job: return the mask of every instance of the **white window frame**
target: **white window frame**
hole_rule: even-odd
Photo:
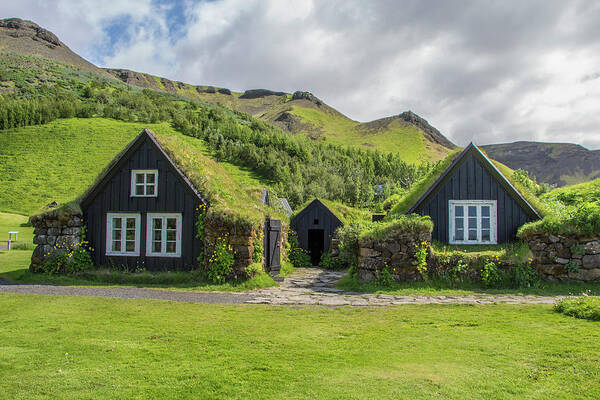
[[[449,244],[497,244],[497,200],[449,200]],[[454,240],[455,224],[455,206],[465,206],[463,218],[464,240],[460,241]],[[477,206],[477,240],[468,240],[468,206]],[[481,224],[482,226],[481,206],[490,206],[490,241],[482,241],[481,235],[482,231]]]
[[[181,257],[182,227],[182,213],[148,213],[147,215],[146,234],[146,256],[153,257]],[[167,253],[166,250],[167,239],[166,230],[166,218],[172,218],[176,218],[176,253]],[[153,228],[152,221],[156,218],[161,218],[162,220],[161,246],[162,250],[161,252],[153,252]]]
[[[141,217],[139,213],[107,213],[106,226],[106,250],[105,254],[109,256],[139,256],[140,250]],[[122,250],[126,248],[126,218],[135,218],[135,242],[134,251],[127,252]],[[112,251],[113,218],[121,218],[121,252],[116,252]]]
[[[158,197],[158,170],[152,169],[143,170],[139,169],[131,170],[131,178],[130,197]],[[150,195],[146,194],[148,185],[147,180],[147,175],[154,175],[154,194]],[[144,184],[137,184],[136,175],[144,175]],[[136,186],[142,186],[144,189],[144,194],[140,195],[136,194]]]

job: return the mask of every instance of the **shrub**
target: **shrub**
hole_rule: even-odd
[[[384,267],[377,276],[375,281],[377,285],[382,286],[388,287],[392,285],[395,282],[391,274],[387,265],[384,266]]]
[[[339,254],[338,258],[342,265],[349,266],[351,270],[357,266],[357,262],[359,250],[359,239],[361,232],[371,227],[374,223],[364,221],[362,222],[355,222],[343,225],[338,228],[334,236],[338,238],[340,242],[339,245]]]
[[[535,287],[535,286],[539,285],[540,281],[539,273],[533,268],[531,264],[531,259],[526,262],[517,264],[511,269],[509,278],[511,285],[517,288]]]
[[[234,258],[232,246],[227,243],[227,233],[224,238],[218,238],[213,253],[209,259],[208,266],[208,277],[210,281],[216,284],[220,284],[224,283],[233,270]]]
[[[263,267],[261,263],[256,262],[249,265],[245,268],[246,277],[249,279],[253,278],[253,277],[262,273],[264,273],[264,271]]]
[[[264,249],[263,246],[263,242],[264,234],[260,231],[256,239],[254,240],[253,245],[254,252],[253,253],[253,259],[254,263],[261,263],[263,256]]]
[[[64,250],[57,251],[47,262],[42,265],[41,270],[43,273],[50,274],[57,274],[61,273],[66,274],[74,274],[91,269],[94,265],[90,253],[83,246],[78,246],[74,249],[70,251]]]
[[[344,265],[342,261],[339,257],[334,257],[336,258],[331,257],[331,250],[328,251],[323,253],[320,260],[319,265],[322,268],[330,270],[339,270],[344,268]]]
[[[600,298],[584,295],[576,298],[566,298],[559,301],[554,305],[554,311],[578,318],[600,321]]]
[[[490,260],[484,264],[481,275],[482,281],[487,287],[496,287],[500,285],[502,281],[502,276],[498,268],[494,262]]]
[[[427,278],[427,254],[428,256],[429,245],[427,241],[423,241],[419,244],[415,245],[417,249],[415,255],[416,260],[413,263],[416,267],[421,276],[426,280]]]
[[[294,267],[299,268],[303,268],[312,267],[312,264],[310,256],[305,250],[298,247],[297,237],[293,231],[288,234],[288,258]]]
[[[410,232],[415,234],[422,233],[431,233],[433,229],[433,222],[429,216],[422,216],[415,214],[404,215],[390,214],[385,220],[375,224],[371,224],[369,229],[364,230],[360,235],[360,238],[381,238],[401,232],[406,233]]]

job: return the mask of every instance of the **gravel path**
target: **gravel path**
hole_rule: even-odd
[[[299,269],[276,287],[239,293],[231,292],[200,292],[139,288],[112,288],[46,285],[42,284],[16,284],[0,279],[0,292],[27,294],[102,297],[133,299],[141,298],[187,302],[230,304],[263,304],[343,306],[384,306],[410,304],[551,304],[567,296],[470,295],[466,296],[419,296],[370,294],[346,292],[334,287],[335,283],[344,276],[344,273],[324,270],[316,268]]]

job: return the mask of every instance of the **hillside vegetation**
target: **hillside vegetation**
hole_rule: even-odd
[[[393,193],[408,187],[430,168],[429,164],[412,165],[405,162],[399,155],[313,141],[301,135],[293,135],[243,113],[146,89],[133,88],[115,80],[99,78],[87,71],[75,71],[70,67],[47,60],[13,55],[3,61],[11,66],[5,76],[12,90],[2,96],[0,104],[0,128],[4,146],[2,153],[5,161],[3,181],[20,182],[2,198],[2,207],[9,211],[28,212],[41,206],[48,200],[62,200],[66,193],[76,193],[91,181],[84,176],[80,183],[59,183],[62,167],[70,171],[74,166],[85,165],[95,171],[130,140],[143,127],[158,126],[159,132],[169,128],[202,141],[208,153],[221,163],[226,162],[251,172],[276,194],[287,198],[294,208],[312,196],[333,200],[360,207],[374,206]],[[78,131],[77,127],[52,125],[50,143],[46,146],[41,138],[46,128],[39,127],[21,131],[12,131],[16,128],[73,118],[90,118],[90,128],[98,121],[103,121],[99,127],[102,132],[94,135],[95,142],[68,133]],[[124,137],[99,117],[137,124]],[[49,163],[33,171],[22,164],[37,156]],[[47,173],[52,184],[42,189],[36,188]],[[80,149],[86,145],[99,148],[98,154]],[[19,198],[24,191],[30,191],[20,202]],[[63,140],[59,132],[63,129],[66,134]]]

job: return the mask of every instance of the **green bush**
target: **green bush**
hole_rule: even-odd
[[[392,286],[395,282],[395,281],[391,274],[387,265],[384,266],[384,267],[377,276],[375,280],[375,283],[380,286],[387,287],[388,287]]]
[[[208,266],[208,279],[215,284],[223,284],[231,274],[233,270],[234,258],[232,246],[227,243],[227,235],[223,238],[219,238],[215,244],[215,247],[213,253],[209,259]]]
[[[249,265],[245,268],[246,277],[249,279],[253,278],[253,277],[262,273],[264,273],[264,270],[262,264],[258,262],[256,262]]]
[[[78,246],[72,250],[59,250],[47,261],[41,266],[41,272],[52,275],[55,274],[66,274],[70,275],[82,272],[93,268],[94,266],[91,256],[87,249],[82,246]]]
[[[360,238],[377,238],[377,239],[399,233],[410,233],[414,234],[425,233],[431,233],[433,230],[433,222],[429,216],[422,216],[415,214],[404,215],[392,214],[382,221],[371,225],[369,229],[367,229],[360,234]]]
[[[600,298],[585,295],[575,298],[566,298],[559,301],[554,305],[554,310],[560,313],[578,318],[600,321]]]
[[[322,268],[330,270],[337,270],[344,269],[345,265],[342,260],[338,257],[331,257],[331,250],[323,253],[320,260],[319,265]]]
[[[514,266],[510,271],[509,280],[511,285],[516,288],[529,288],[538,286],[541,282],[539,274],[532,266],[530,261],[526,261],[528,262],[519,263]]]
[[[305,268],[312,267],[312,264],[310,256],[304,249],[298,247],[298,243],[297,238],[295,232],[290,231],[288,235],[288,259],[292,264],[296,268]]]
[[[526,240],[530,236],[538,233],[558,235],[600,235],[600,205],[596,203],[585,203],[578,206],[571,206],[565,207],[561,210],[549,215],[538,221],[526,224],[521,227],[518,232],[518,237]]]
[[[496,264],[492,261],[489,261],[484,264],[481,274],[481,279],[485,286],[490,287],[498,287],[502,282],[502,275]]]

